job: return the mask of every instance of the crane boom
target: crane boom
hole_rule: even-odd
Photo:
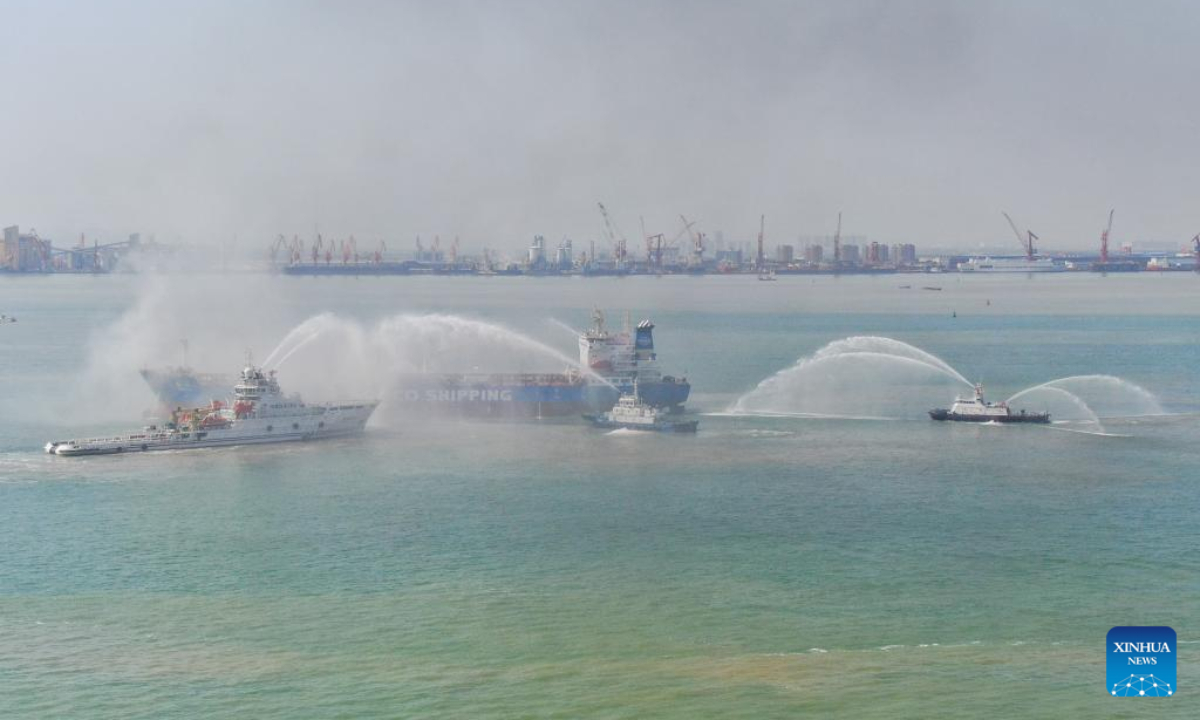
[[[1031,231],[1026,230],[1026,236],[1023,236],[1013,220],[1007,213],[1002,211],[1002,213],[1008,222],[1022,247],[1025,252],[1027,260],[1032,260],[1035,254],[1035,250],[1033,242],[1036,237]]]
[[[836,232],[834,238],[834,264],[839,265],[841,261],[840,236],[842,224],[842,212],[839,210]]]
[[[614,247],[614,252],[618,267],[622,264],[625,258],[627,242],[625,238],[616,227],[611,218],[607,209],[602,202],[597,202],[604,221],[607,236]]]
[[[1022,247],[1025,247],[1025,239],[1013,220],[1007,212],[1002,211],[1003,216],[1004,216],[1012,229]]]
[[[1100,260],[1102,264],[1107,264],[1109,259],[1109,236],[1111,231],[1113,216],[1115,212],[1115,208],[1109,211],[1110,213],[1107,226],[1101,237],[1101,255]]]
[[[765,224],[765,215],[760,215],[760,231],[757,240],[757,252],[755,269],[761,272],[764,268],[764,250],[763,246],[764,242]]]

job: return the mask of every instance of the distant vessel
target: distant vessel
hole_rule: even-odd
[[[1031,258],[1021,257],[971,257],[966,262],[958,264],[958,270],[962,272],[983,273],[1024,273],[1065,272],[1067,268],[1053,259],[1046,257],[1035,257]]]
[[[11,317],[0,313],[0,324],[7,324],[16,323],[17,321],[16,317]]]
[[[395,401],[397,408],[423,414],[491,419],[574,417],[586,412],[603,412],[612,408],[622,394],[632,392],[634,382],[638,382],[641,399],[652,406],[673,409],[682,406],[691,394],[687,379],[662,373],[654,347],[653,322],[645,319],[632,329],[616,332],[607,329],[603,312],[593,313],[593,326],[578,336],[580,368],[569,368],[557,373],[408,373],[400,375],[389,401]],[[196,372],[185,365],[162,370],[142,369],[141,374],[161,401],[169,407],[203,404],[224,395],[232,380],[228,376]]]
[[[118,436],[49,442],[45,447],[46,452],[64,456],[110,454],[311,440],[351,435],[362,431],[378,402],[357,402],[334,404],[305,404],[298,395],[283,395],[273,372],[265,373],[259,368],[247,365],[235,387],[232,408],[220,400],[213,400],[206,407],[173,410],[171,420],[162,427],[150,425],[141,432]]]
[[[1090,265],[1089,270],[1093,272],[1108,273],[1117,273],[1140,272],[1146,270],[1146,263],[1134,260],[1110,260],[1108,261],[1098,261]]]
[[[957,398],[951,408],[930,410],[929,414],[932,419],[940,421],[974,422],[983,423],[989,422],[1006,423],[1032,423],[1043,424],[1051,422],[1049,413],[1029,413],[1023,410],[1016,414],[1005,402],[991,403],[984,399],[982,384],[976,384],[973,398]]]
[[[612,409],[604,413],[584,415],[596,427],[615,429],[625,429],[662,432],[696,432],[699,421],[679,419],[678,415],[667,409],[653,406],[641,400],[635,387],[634,393],[622,395]]]

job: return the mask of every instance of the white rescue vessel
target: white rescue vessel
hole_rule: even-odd
[[[49,442],[45,447],[47,453],[65,456],[109,454],[316,440],[361,433],[379,402],[373,401],[307,404],[297,395],[283,395],[273,371],[265,372],[260,368],[247,365],[233,389],[232,406],[216,399],[204,407],[174,410],[169,422],[162,426],[149,425],[140,432],[117,436]]]

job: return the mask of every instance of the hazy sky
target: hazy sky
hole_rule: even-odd
[[[881,241],[964,247],[1015,242],[999,211],[1007,210],[1049,249],[1094,246],[1111,206],[1117,209],[1113,240],[1185,241],[1200,230],[1200,99],[1196,77],[1200,5],[1193,2],[585,2],[370,2],[14,3],[1,0],[0,223],[33,227],[64,245],[83,232],[113,239],[138,230],[169,240],[216,243],[237,234],[243,247],[265,246],[277,233],[356,235],[362,245],[384,237],[393,251],[411,248],[413,236],[461,236],[464,247],[521,247],[534,233],[584,243],[602,236],[596,201],[603,201],[633,242],[643,215],[649,232],[677,233],[680,212],[730,239],[751,238],[765,212],[769,245],[833,231],[838,210],[845,210],[845,232]]]

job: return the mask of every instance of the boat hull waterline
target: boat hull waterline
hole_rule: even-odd
[[[1028,423],[1037,424],[1047,424],[1051,421],[1048,413],[1019,413],[1007,415],[968,415],[951,412],[945,409],[929,410],[930,417],[934,420],[940,421],[961,422],[986,423],[992,422],[1010,424]]]
[[[696,433],[698,426],[698,420],[688,420],[672,421],[664,423],[640,425],[611,420],[603,415],[584,415],[583,417],[598,428],[609,429],[623,429],[648,432],[683,433]]]

